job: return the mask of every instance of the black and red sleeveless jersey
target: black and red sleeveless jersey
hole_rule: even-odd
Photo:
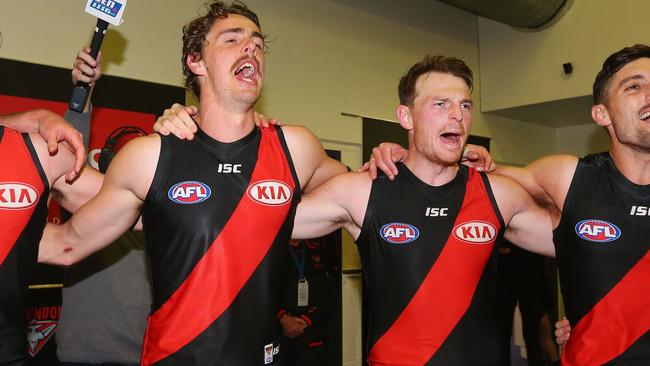
[[[39,242],[47,219],[47,200],[49,189],[48,181],[29,136],[0,126],[0,365],[21,365],[26,362],[27,348],[26,300],[28,281],[33,267],[37,260]]]
[[[567,195],[560,223],[554,232],[554,237],[562,290],[567,316],[572,326],[571,336],[563,354],[563,365],[650,365],[650,216],[650,185],[642,186],[632,183],[617,169],[607,152],[580,158]]]
[[[463,166],[451,182],[437,187],[430,186],[418,179],[405,165],[401,165],[395,182],[382,176],[373,182],[370,197],[361,232],[357,242],[362,262],[369,315],[368,346],[368,362],[372,365],[502,365],[505,357],[499,346],[500,334],[496,304],[496,261],[494,245],[502,236],[504,225],[486,176]]]
[[[234,143],[220,143],[200,130],[192,142],[162,136],[160,157],[152,184],[143,207],[143,216],[147,250],[151,263],[154,299],[143,346],[142,365],[256,365],[275,364],[279,357],[280,327],[276,317],[280,307],[283,266],[297,203],[300,197],[300,187],[281,128],[257,129]]]

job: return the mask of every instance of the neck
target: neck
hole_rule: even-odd
[[[414,151],[412,151],[404,162],[417,178],[429,185],[434,186],[441,186],[449,182],[455,178],[459,168],[457,164],[445,164],[440,162],[432,161],[426,158],[420,156]]]
[[[650,152],[641,149],[619,144],[612,143],[610,150],[610,153],[616,166],[625,177],[632,182],[639,185],[646,185],[650,184]]]
[[[254,119],[254,111],[252,105],[249,109],[235,110],[221,106],[216,103],[201,103],[199,109],[199,116],[197,120],[198,125],[206,134],[215,139],[222,142],[231,142],[236,141],[242,138],[252,131],[255,126]]]

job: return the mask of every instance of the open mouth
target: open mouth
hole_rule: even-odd
[[[642,121],[646,121],[650,119],[650,111],[646,111],[648,112],[643,113],[639,116]]]
[[[235,71],[235,75],[240,75],[247,79],[252,79],[252,78],[256,73],[256,69],[255,65],[249,62],[244,62],[244,63],[240,65],[238,69]]]
[[[457,144],[460,142],[461,136],[459,133],[454,133],[450,132],[448,133],[444,133],[440,135],[441,139],[446,142],[452,144]]]

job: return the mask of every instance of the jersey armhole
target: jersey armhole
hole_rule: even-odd
[[[480,172],[479,173],[483,183],[484,188],[489,198],[491,204],[496,216],[501,228],[501,232],[504,232],[506,227],[505,222],[503,218],[492,190],[487,174]]]
[[[37,153],[29,135],[29,134],[25,133],[21,133],[22,137],[25,144],[34,162],[34,164],[43,183],[43,186],[45,190],[44,195],[48,195],[51,188],[46,174],[43,168]]]
[[[371,235],[369,225],[371,224],[372,220],[375,215],[376,207],[374,197],[377,187],[376,180],[371,183],[371,190],[368,197],[368,203],[366,207],[366,211],[364,215],[363,221],[360,226],[360,230],[359,235],[355,241],[358,247],[360,242],[364,241]],[[376,178],[381,180],[381,177]]]
[[[166,175],[166,168],[170,166],[171,162],[171,150],[169,147],[170,137],[168,136],[159,135],[160,139],[160,149],[157,163],[152,181],[148,190],[145,200],[150,202],[155,200],[161,193],[159,187],[161,186]],[[141,213],[144,215],[144,208]]]
[[[285,153],[285,156],[291,172],[291,174],[294,180],[296,188],[295,192],[297,200],[299,201],[301,197],[302,191],[298,177],[297,173],[296,173],[292,157],[289,149],[281,126],[272,126],[274,127],[281,145]]]

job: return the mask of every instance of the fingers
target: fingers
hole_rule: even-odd
[[[282,125],[275,119],[269,119],[261,113],[255,112],[254,115],[254,121],[256,126],[263,128],[267,128],[271,126],[272,125]]]
[[[73,168],[66,176],[66,181],[71,182],[77,178],[85,165],[86,157],[86,151],[83,143],[83,139],[82,134],[75,130],[73,131],[65,131],[64,134],[60,140],[67,142],[67,146],[71,148],[75,156],[75,163]],[[65,135],[69,133],[69,137]],[[48,140],[48,147],[50,143]]]
[[[555,323],[556,329],[554,333],[556,337],[556,343],[562,345],[568,341],[570,337],[570,333],[571,329],[569,322],[565,317]]]
[[[496,170],[496,165],[493,160],[491,156],[485,147],[477,145],[468,144],[464,149],[463,154],[462,160],[463,164],[468,166],[473,167],[479,171],[490,172]]]
[[[174,134],[177,138],[191,140],[198,128],[193,118],[198,114],[198,109],[193,106],[185,106],[175,103],[172,107],[164,111],[163,115],[157,119],[153,127],[155,131],[163,135]]]
[[[381,143],[379,147],[373,148],[372,153],[374,160],[374,164],[376,165],[375,170],[379,169],[384,172],[389,179],[392,180],[394,179],[397,173],[397,168],[393,161],[392,156],[392,149]],[[373,159],[371,159],[371,172],[372,170]],[[376,171],[375,174],[376,177]]]
[[[377,178],[377,170],[376,159],[372,156],[371,156],[368,162],[364,163],[364,166],[368,166],[367,167],[370,173],[371,179],[373,180]]]
[[[75,62],[73,63],[72,78],[73,83],[78,84],[76,83],[82,82],[90,85],[91,86],[101,77],[101,65],[99,62],[102,53],[98,54],[98,59],[96,60],[89,54],[91,49],[87,47],[80,51],[77,55]]]

